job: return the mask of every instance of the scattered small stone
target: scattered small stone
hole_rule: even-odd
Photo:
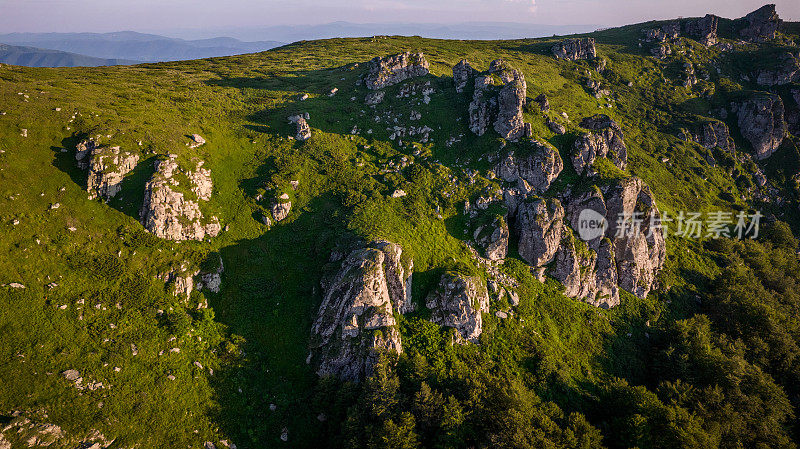
[[[338,88],[334,88],[330,90],[329,95],[331,97],[335,95],[338,91]]]
[[[405,197],[407,194],[404,190],[398,189],[394,191],[391,196],[392,198],[396,198]]]
[[[28,130],[26,129],[21,129],[20,132],[22,137],[28,137]]]
[[[308,99],[309,97],[309,95],[304,93],[299,98],[300,101],[304,101]]]
[[[60,203],[54,203],[50,205],[50,209],[53,210],[58,209],[60,207]]]

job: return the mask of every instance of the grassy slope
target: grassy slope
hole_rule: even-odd
[[[307,400],[316,378],[306,363],[308,330],[319,301],[318,280],[331,249],[346,235],[397,240],[414,259],[418,300],[444,268],[471,261],[460,241],[464,236],[459,204],[489,182],[468,183],[464,168],[488,169],[480,155],[500,147],[495,137],[474,138],[466,127],[466,98],[452,91],[450,67],[464,57],[480,70],[500,56],[525,73],[530,98],[546,92],[554,113],[567,112],[571,132],[582,117],[606,112],[623,124],[629,149],[630,171],[650,184],[663,211],[746,208],[726,168],[705,163],[703,149],[679,140],[674,124],[693,120],[697,112],[707,110],[707,100],[682,87],[674,69],[678,62],[658,64],[634,46],[638,27],[597,33],[600,54],[609,61],[605,79],[617,97],[611,110],[581,88],[582,76],[600,77],[587,63],[558,63],[548,54],[552,39],[487,42],[446,41],[416,38],[340,39],[298,43],[255,55],[130,67],[59,70],[0,67],[0,178],[0,283],[22,282],[26,290],[0,289],[0,380],[0,412],[46,410],[51,420],[78,434],[93,427],[118,438],[121,444],[157,442],[174,447],[229,437],[241,447],[275,443],[284,425],[298,446],[313,441],[320,431]],[[563,385],[563,391],[543,392],[565,406],[586,380],[618,375],[639,383],[645,371],[636,356],[645,320],[681,316],[691,295],[718,269],[698,245],[671,238],[665,281],[674,286],[667,304],[654,295],[647,301],[625,296],[623,306],[605,313],[559,295],[557,283],[538,284],[523,270],[514,271],[523,282],[519,320],[487,320],[486,350],[498,355],[519,334],[536,335],[536,351]],[[86,199],[85,176],[75,168],[70,148],[86,133],[148,157],[170,153],[204,158],[216,181],[214,199],[206,208],[231,229],[209,243],[161,243],[145,234],[135,219],[144,183],[152,170],[149,163],[139,166],[119,197],[106,204]],[[430,81],[436,90],[429,105],[416,105],[436,140],[418,158],[390,143],[384,125],[376,125],[362,101],[367,90],[354,84],[369,58],[407,50],[423,51],[431,65]],[[212,311],[197,312],[169,294],[155,276],[186,260],[197,265],[219,251],[226,265],[221,294],[208,296]],[[292,194],[293,206],[289,218],[269,230],[257,221],[261,206],[252,197],[265,183]],[[284,138],[294,133],[285,117],[299,111],[309,111],[315,138],[304,145]],[[113,388],[80,393],[57,374],[70,367]],[[537,136],[556,144],[567,161],[572,136],[554,137],[539,114],[526,114]],[[402,154],[418,160],[415,170],[384,174],[380,171]],[[406,115],[412,108],[391,94],[400,87],[388,89],[387,106]],[[210,143],[190,151],[185,134],[201,133]],[[411,193],[404,199],[386,199],[396,187]],[[441,144],[458,133],[465,137],[451,149]],[[442,205],[444,220],[435,218],[433,201]],[[363,131],[359,138],[346,136],[355,124]],[[287,185],[294,178],[302,183],[295,193]],[[712,57],[697,47],[694,58]],[[298,94],[308,92],[311,99],[298,103]],[[333,86],[340,89],[335,97],[325,95]],[[459,180],[456,186],[446,178],[451,172]],[[440,195],[443,188],[453,189],[452,197]]]

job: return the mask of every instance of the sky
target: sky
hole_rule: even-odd
[[[508,22],[555,25],[582,25],[615,26],[657,19],[698,16],[710,13],[729,18],[739,17],[763,5],[765,1],[737,0],[279,0],[0,0],[0,34],[14,32],[103,32],[129,30],[147,32],[166,32],[177,30],[319,24],[340,21],[368,23],[408,22],[415,23]],[[786,20],[800,21],[800,0],[773,0],[777,5],[779,14]]]

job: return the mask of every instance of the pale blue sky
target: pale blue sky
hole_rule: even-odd
[[[763,5],[765,1],[735,0],[332,0],[326,1],[312,0],[14,0],[0,0],[0,34],[11,32],[101,32],[127,30],[144,31],[165,31],[179,29],[253,27],[289,24],[315,24],[339,21],[362,23],[389,22],[415,22],[454,23],[472,21],[516,22],[561,25],[580,24],[619,25],[649,20],[702,15],[712,13],[725,17],[738,17]],[[800,20],[800,0],[773,0],[777,4],[779,14],[785,19]]]

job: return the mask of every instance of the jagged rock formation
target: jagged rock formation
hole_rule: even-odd
[[[544,94],[540,94],[540,95],[536,97],[533,101],[537,103],[539,105],[541,112],[547,112],[550,110],[550,106],[549,101],[546,95]]]
[[[657,228],[660,218],[660,213],[655,203],[655,199],[649,188],[640,178],[631,177],[620,181],[604,193],[607,211],[606,218],[609,226],[605,235],[612,240],[619,280],[619,286],[637,296],[644,298],[655,285],[655,276],[663,265],[667,253],[663,233]],[[620,217],[626,217],[632,220],[637,216],[643,218],[638,227],[631,220],[624,232],[619,231]]]
[[[516,70],[511,70],[512,79],[508,80],[503,78],[506,84],[501,88],[498,97],[498,110],[497,117],[494,123],[494,128],[502,138],[513,140],[517,140],[526,134],[522,110],[525,103],[526,95],[526,85],[523,74]]]
[[[562,237],[563,228],[564,210],[560,202],[556,199],[545,200],[541,199],[536,199],[530,202],[524,202],[518,206],[516,224],[519,235],[519,255],[533,266],[542,266],[548,264],[554,257]]]
[[[289,195],[283,192],[273,203],[271,207],[271,212],[272,216],[275,221],[281,221],[287,217],[291,209],[292,204],[289,200]]]
[[[367,94],[365,98],[365,104],[371,106],[379,104],[382,102],[385,96],[385,91],[372,91]]]
[[[735,144],[730,135],[728,126],[724,122],[718,121],[710,121],[700,126],[698,133],[693,135],[692,139],[707,149],[720,148],[724,150],[731,151],[735,151]]]
[[[470,80],[474,78],[477,72],[474,68],[472,68],[467,60],[462,60],[453,67],[453,78],[456,92],[462,93],[469,83]]]
[[[782,143],[787,131],[784,119],[784,108],[782,100],[778,95],[763,93],[755,96],[733,107],[738,117],[738,122],[742,136],[750,142],[753,147],[756,159],[765,159],[772,155]]]
[[[96,142],[91,139],[87,139],[80,142],[76,145],[76,149],[75,158],[77,162],[78,167],[82,170],[86,170],[89,166],[90,161],[92,152],[97,146]]]
[[[306,112],[307,113],[295,115],[288,117],[288,121],[296,125],[296,133],[295,138],[299,141],[303,141],[308,140],[311,136],[311,131],[310,127],[307,122],[308,119],[310,119],[310,115]]]
[[[174,156],[156,163],[156,171],[146,185],[143,205],[140,214],[141,220],[146,230],[161,238],[172,240],[203,240],[206,236],[214,237],[222,230],[216,217],[206,220],[200,209],[199,201],[209,201],[213,184],[210,177],[210,171],[202,167],[203,161],[198,161],[194,172],[189,172],[180,168]],[[198,201],[186,197],[188,193],[175,190],[179,186],[192,191]],[[177,175],[184,178],[185,185],[176,179]]]
[[[791,91],[793,103],[788,108],[787,106],[786,117],[787,128],[793,135],[800,135],[800,89],[794,89]]]
[[[495,130],[504,138],[514,141],[526,135],[530,135],[529,128],[523,121],[523,108],[526,98],[527,85],[521,72],[508,66],[504,61],[499,59],[492,62],[488,71],[475,76],[473,99],[469,107],[469,118],[470,130],[479,136],[483,135],[491,123]],[[468,83],[475,72],[466,71],[462,66],[459,70],[460,83]]]
[[[489,302],[488,291],[482,279],[476,276],[466,276],[458,273],[448,272],[443,275],[437,288],[428,297],[426,301],[426,307],[431,310],[431,321],[442,326],[454,328],[456,332],[456,342],[460,343],[466,341],[476,342],[482,331],[482,314],[489,311]]]
[[[580,135],[575,142],[572,158],[573,166],[578,174],[582,174],[587,171],[591,171],[592,165],[597,158],[604,157],[609,158],[619,169],[625,169],[627,162],[627,148],[624,142],[624,135],[620,126],[606,115],[599,114],[594,116],[586,118],[581,122],[580,126],[592,131]]]
[[[473,236],[478,244],[483,248],[486,258],[492,260],[503,260],[507,256],[510,232],[507,222],[506,217],[495,217],[494,221],[489,225],[482,225],[477,228]]]
[[[643,30],[645,35],[644,40],[647,42],[668,42],[677,39],[680,35],[680,22],[674,21],[669,23],[668,23],[659,28]]]
[[[776,86],[789,84],[795,82],[800,82],[800,53],[785,52],[778,60],[778,67],[771,69],[762,69],[757,73],[756,78],[758,84],[766,86]]]
[[[417,53],[405,52],[403,53],[385,57],[376,57],[369,62],[369,68],[364,80],[366,87],[371,90],[381,89],[389,86],[397,84],[407,79],[427,75],[429,72],[429,64],[422,53]]]
[[[354,250],[341,262],[341,266],[336,272],[324,277],[322,284],[324,297],[311,332],[311,342],[312,356],[318,363],[317,373],[322,376],[333,375],[345,380],[358,381],[371,374],[379,351],[403,352],[401,338],[396,326],[395,313],[410,310],[410,267],[408,276],[401,262],[402,248],[392,243],[377,240],[366,247]]]
[[[714,15],[709,14],[702,18],[692,19],[684,22],[684,33],[689,36],[695,38],[697,41],[706,46],[710,46],[716,44],[718,41],[717,29],[718,30],[719,17]]]
[[[554,56],[558,59],[563,59],[571,61],[593,59],[597,56],[596,51],[594,38],[582,38],[578,39],[566,39],[554,45],[551,49]]]
[[[16,411],[0,424],[0,449],[10,449],[14,447],[26,447],[30,448],[37,447],[70,448],[100,449],[109,447],[114,443],[114,439],[108,439],[100,431],[93,429],[80,435],[70,434],[58,425],[42,421],[32,417],[28,418]]]
[[[219,263],[216,269],[203,272],[198,272],[200,280],[197,284],[197,290],[206,289],[214,293],[218,293],[220,290],[222,279],[221,275],[224,271],[224,266],[222,258],[219,256]]]
[[[563,162],[557,149],[548,143],[544,143],[537,140],[531,141],[532,149],[527,156],[520,156],[510,153],[496,165],[495,171],[500,178],[509,183],[518,183],[520,189],[526,193],[533,191],[539,193],[545,192],[562,171],[563,167]]]
[[[776,33],[782,22],[776,11],[775,4],[768,4],[746,15],[742,20],[746,22],[746,26],[739,31],[740,36],[746,40],[753,42],[762,42],[776,38]]]
[[[566,127],[563,125],[548,118],[546,120],[546,124],[550,130],[554,133],[558,135],[562,135],[566,133]]]
[[[137,154],[126,152],[121,152],[119,146],[111,147],[102,147],[94,145],[92,141],[85,141],[80,144],[76,159],[82,151],[82,157],[78,159],[79,164],[88,167],[87,188],[90,200],[99,197],[106,200],[114,197],[122,188],[121,184],[125,176],[135,168],[141,157]]]

